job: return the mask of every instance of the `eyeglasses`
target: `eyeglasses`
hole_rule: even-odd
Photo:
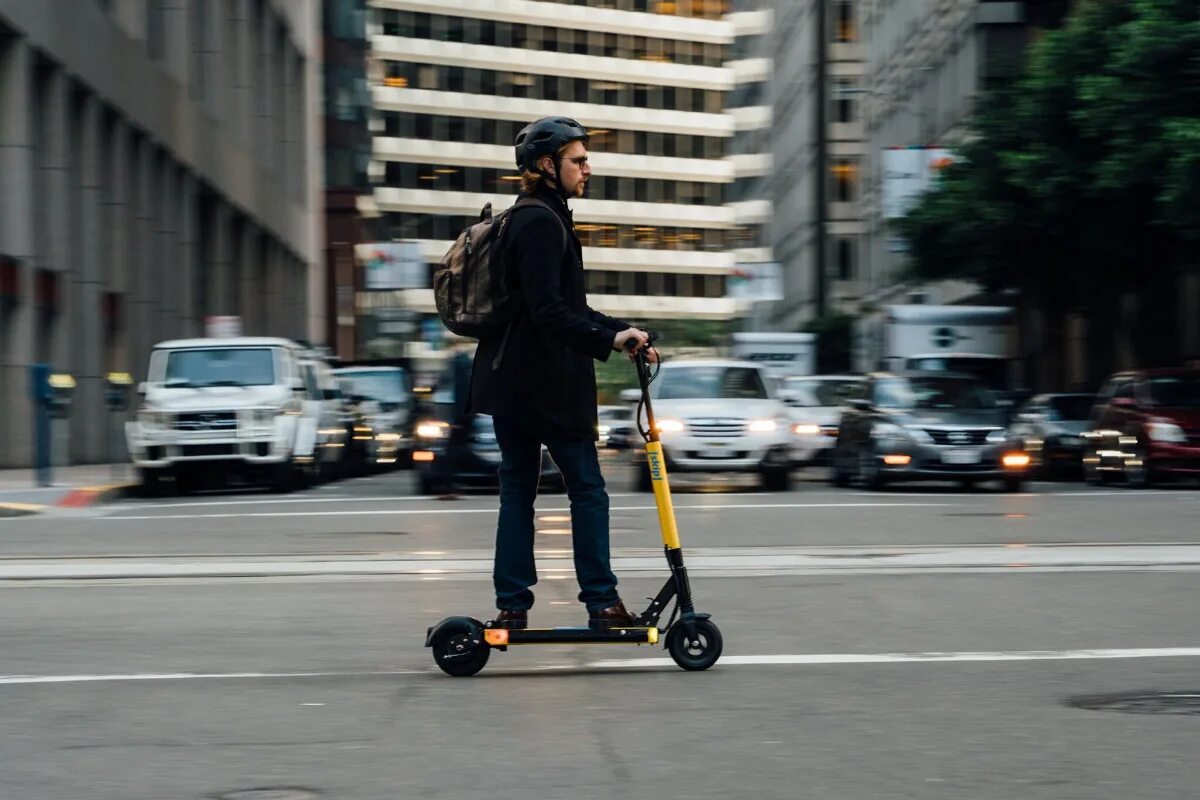
[[[588,163],[589,157],[587,156],[583,156],[566,159],[579,167],[581,167]]]

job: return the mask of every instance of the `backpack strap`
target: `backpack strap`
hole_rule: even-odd
[[[561,218],[549,205],[540,199],[529,197],[520,197],[513,206],[510,213],[515,213],[518,209],[526,207],[537,206],[549,211],[558,224],[562,235],[562,251],[564,255],[569,245],[569,237],[566,227]],[[515,321],[515,316],[507,325],[498,351],[492,363],[493,371],[498,370],[501,365],[508,341]],[[504,223],[506,229],[508,221],[507,218]]]

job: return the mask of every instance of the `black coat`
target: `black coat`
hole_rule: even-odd
[[[570,211],[554,191],[541,187],[533,195],[547,204],[553,211],[533,206],[514,211],[505,234],[510,282],[521,300],[498,366],[494,367],[504,333],[481,340],[475,355],[472,378],[471,410],[520,422],[541,439],[595,440],[597,435],[597,394],[593,359],[604,361],[612,354],[612,343],[616,333],[630,327],[627,323],[592,310],[587,306],[581,244],[575,233]],[[567,247],[563,246],[563,227],[567,233]]]

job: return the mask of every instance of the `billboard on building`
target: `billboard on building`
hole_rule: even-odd
[[[775,302],[783,300],[782,266],[777,262],[756,262],[752,263],[738,263],[727,277],[727,296],[732,299],[756,302]]]
[[[905,216],[915,203],[920,195],[934,183],[941,169],[953,162],[953,154],[949,149],[937,147],[889,147],[882,150],[882,205],[883,215],[887,220]]]
[[[363,266],[364,276],[364,288],[368,290],[387,290],[429,288],[427,269],[418,242],[405,241],[360,244],[356,246],[356,252]]]

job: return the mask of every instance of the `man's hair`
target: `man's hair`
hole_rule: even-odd
[[[543,181],[543,176],[530,170],[525,170],[520,177],[520,188],[522,193],[531,193],[541,185]],[[576,140],[572,140],[564,145],[557,151],[556,155],[561,159],[564,153]]]

